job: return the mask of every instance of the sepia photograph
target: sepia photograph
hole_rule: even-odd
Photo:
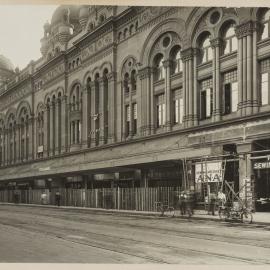
[[[118,269],[125,265],[144,265],[210,266],[246,266],[270,265],[270,35],[270,3],[251,5],[221,2],[218,6],[197,2],[170,3],[158,2],[91,2],[5,3],[0,1],[0,267],[16,264],[62,264],[106,265],[111,268],[116,264]]]

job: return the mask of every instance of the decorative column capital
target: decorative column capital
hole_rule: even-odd
[[[236,26],[235,29],[235,33],[238,39],[240,39],[246,36],[251,35],[252,35],[252,34],[256,28],[255,23],[252,21],[248,21],[244,23]]]
[[[173,61],[168,59],[169,60],[165,60],[162,62],[165,69],[166,68],[171,67],[173,63]]]
[[[108,81],[112,81],[116,80],[117,76],[117,73],[115,72],[110,72],[112,73],[108,73],[106,76]]]
[[[181,58],[183,62],[190,60],[194,57],[193,56],[197,54],[197,50],[192,48],[192,47],[185,49],[180,52],[181,54]]]
[[[221,47],[223,43],[223,40],[220,38],[217,38],[210,40],[210,43],[212,48]]]
[[[149,78],[151,75],[151,67],[145,67],[143,68],[138,71],[138,75],[141,81],[142,80],[146,78]]]

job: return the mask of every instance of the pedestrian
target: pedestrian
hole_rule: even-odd
[[[220,207],[221,207],[225,206],[226,202],[226,195],[221,191],[223,190],[219,190],[218,192],[217,199]]]
[[[187,197],[185,192],[183,190],[180,194],[179,199],[179,203],[180,211],[182,216],[186,214],[186,199]]]
[[[60,206],[61,196],[59,191],[58,190],[55,194],[55,204],[59,207]]]
[[[210,201],[209,203],[208,214],[212,214],[213,216],[215,215],[216,199],[216,194],[214,193],[210,193],[209,197]]]
[[[41,195],[41,203],[42,205],[46,205],[47,203],[47,195],[45,191],[43,191]]]

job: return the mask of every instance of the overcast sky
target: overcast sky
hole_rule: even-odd
[[[23,69],[32,60],[36,60],[41,57],[40,48],[40,40],[43,35],[43,26],[46,21],[50,22],[53,12],[57,6],[47,5],[0,5],[0,53],[10,59],[14,66]]]

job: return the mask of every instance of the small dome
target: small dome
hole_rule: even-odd
[[[11,71],[15,70],[14,69],[14,67],[12,63],[9,59],[2,55],[0,55],[0,69]]]
[[[88,18],[89,14],[89,7],[87,6],[82,6],[80,9],[79,13],[79,17],[80,19],[84,18]]]
[[[78,19],[80,6],[70,5],[63,5],[58,7],[57,7],[52,16],[51,23],[51,25],[55,25],[62,22],[63,23],[71,23],[78,22]]]

